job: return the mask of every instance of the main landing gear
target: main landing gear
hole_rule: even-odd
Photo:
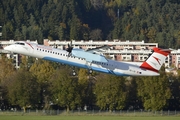
[[[92,74],[93,72],[92,68],[91,70],[90,68],[88,71],[89,74]]]
[[[86,61],[86,64],[88,68],[88,73],[91,74],[92,74],[93,70],[91,68],[92,62],[90,62]]]
[[[76,73],[74,69],[72,72],[73,77],[74,76],[76,76]]]
[[[76,76],[77,74],[73,68],[72,72],[72,76]],[[92,69],[88,69],[88,73],[91,74],[93,73],[93,70]]]

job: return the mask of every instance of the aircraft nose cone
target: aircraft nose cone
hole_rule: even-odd
[[[12,47],[11,46],[7,46],[3,49],[7,51],[12,51]]]

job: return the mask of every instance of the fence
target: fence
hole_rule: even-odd
[[[93,110],[82,111],[78,110],[74,110],[67,112],[63,110],[27,110],[26,112],[22,111],[0,111],[0,115],[89,115],[93,116],[97,115],[102,116],[107,116],[105,115],[110,116],[110,115],[113,116],[180,116],[180,111],[151,111],[135,110],[131,111],[127,110],[114,111],[110,112],[109,111]]]

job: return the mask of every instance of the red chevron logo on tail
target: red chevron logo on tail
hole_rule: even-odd
[[[155,60],[160,64],[158,65],[162,65],[160,63],[160,59],[154,56],[152,57],[156,59]]]

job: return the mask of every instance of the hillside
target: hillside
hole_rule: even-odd
[[[180,48],[180,2],[177,0],[112,0],[30,0],[0,0],[0,24],[2,27],[2,31],[3,35],[1,40],[7,40],[11,39],[18,40],[24,40],[28,39],[33,40],[38,40],[40,44],[45,37],[52,40],[60,39],[58,40],[69,40],[73,39],[78,40],[87,40],[91,39],[96,40],[110,40],[114,39],[131,40],[129,41],[138,40],[145,40],[145,42],[158,42],[160,47]]]

